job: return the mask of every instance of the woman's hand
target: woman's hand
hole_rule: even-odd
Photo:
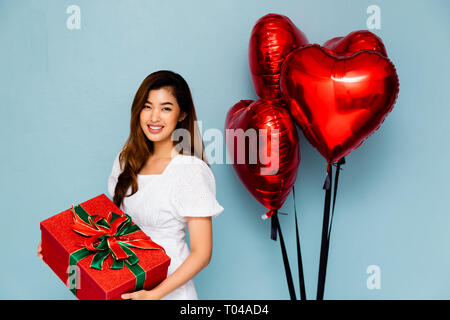
[[[161,299],[161,298],[155,290],[141,290],[135,292],[123,294],[121,296],[122,299],[141,300],[157,300]]]
[[[41,245],[42,241],[40,241],[38,245],[38,249],[37,254],[40,259],[45,262],[43,258],[42,251],[42,247]]]

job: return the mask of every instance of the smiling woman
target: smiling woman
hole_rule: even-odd
[[[216,189],[214,176],[204,156],[203,140],[193,134],[200,131],[196,127],[196,115],[189,87],[181,76],[170,71],[158,71],[150,75],[143,81],[136,94],[132,105],[130,125],[130,135],[123,148],[115,158],[108,182],[108,190],[115,204],[128,214],[139,227],[157,243],[161,245],[171,259],[167,278],[152,290],[144,290],[123,295],[122,299],[198,299],[192,278],[210,262],[212,251],[212,235],[211,218],[221,213],[224,209],[217,201],[215,195]],[[173,134],[176,129],[185,130],[190,134],[180,153],[175,146]],[[190,251],[185,240],[187,227],[189,229]]]
[[[198,137],[197,118],[190,90],[185,80],[179,75],[173,72],[163,70],[152,73],[145,78],[137,91],[131,108],[130,133],[120,155],[120,162],[125,165],[122,173],[115,189],[114,199],[115,205],[120,205],[130,185],[132,195],[138,190],[136,174],[158,170],[156,167],[163,166],[180,151],[174,148],[173,134],[174,130],[185,130],[190,133],[188,141],[183,141],[181,153],[194,156],[208,163],[204,156],[204,148],[202,138]]]
[[[174,130],[177,124],[177,121],[182,121],[185,117],[187,113],[185,112],[182,113],[174,95],[172,87],[162,87],[162,88],[150,90],[148,97],[140,114],[140,123],[146,137],[154,143],[163,141],[171,138],[171,134]]]

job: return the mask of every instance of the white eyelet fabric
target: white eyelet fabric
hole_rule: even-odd
[[[165,248],[167,255],[172,259],[168,271],[168,276],[174,272],[184,261],[190,253],[186,241],[187,217],[216,217],[225,209],[216,201],[216,187],[214,175],[206,163],[197,157],[180,154],[172,158],[162,174],[152,175],[138,175],[138,191],[131,196],[125,197],[120,209],[131,217],[136,224],[154,241]],[[193,280],[189,280],[187,283],[167,295],[162,299],[197,299]],[[113,197],[118,177],[122,171],[119,161],[119,154],[116,155],[108,182],[108,193]],[[131,194],[131,186],[128,190],[127,195]]]

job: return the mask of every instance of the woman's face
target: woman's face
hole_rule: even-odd
[[[164,87],[159,89],[150,90],[145,104],[140,114],[140,124],[143,131],[146,136],[150,141],[157,142],[166,141],[167,139],[171,140],[172,133],[176,127],[178,121],[184,120],[185,113],[181,114],[181,110],[175,97],[172,92],[170,87]]]

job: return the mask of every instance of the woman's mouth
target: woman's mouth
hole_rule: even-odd
[[[153,134],[156,134],[161,132],[164,126],[155,126],[147,125],[149,132]]]

